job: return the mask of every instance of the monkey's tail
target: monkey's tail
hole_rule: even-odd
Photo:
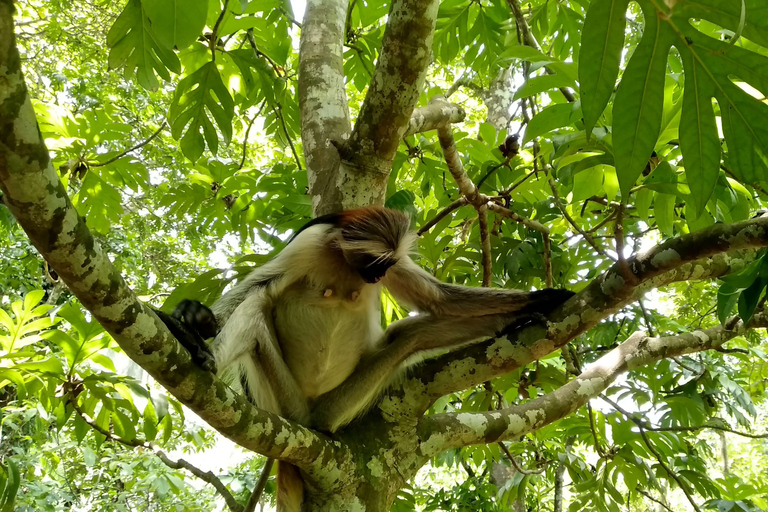
[[[300,512],[302,507],[303,497],[303,480],[301,475],[299,469],[295,466],[283,461],[277,461],[277,473],[276,475],[277,485],[276,506],[277,512]]]

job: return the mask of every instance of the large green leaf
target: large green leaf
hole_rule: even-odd
[[[205,25],[208,8],[208,0],[149,0],[141,3],[151,24],[156,38],[165,48],[182,50],[192,44],[201,33]]]
[[[107,45],[111,48],[108,59],[110,68],[116,69],[124,66],[127,76],[135,75],[139,84],[146,89],[155,90],[160,86],[156,74],[167,81],[171,79],[168,70],[177,74],[181,72],[180,61],[173,51],[163,46],[154,31],[141,0],[129,0],[123,11],[111,27],[107,35]]]
[[[626,11],[629,0],[596,0],[591,2],[582,32],[582,46],[579,62],[579,77],[582,108],[587,132],[591,133],[592,128],[596,124],[612,95],[618,74],[626,24]]]
[[[717,99],[726,143],[726,162],[740,180],[750,183],[768,179],[768,106],[737,85],[743,81],[764,95],[768,95],[768,57],[756,51],[754,43],[768,45],[768,4],[762,0],[733,1],[707,0],[668,2],[640,0],[645,22],[642,40],[631,57],[617,90],[613,112],[616,165],[622,192],[626,195],[642,172],[650,155],[658,142],[663,104],[663,82],[670,46],[674,45],[682,57],[685,90],[679,134],[682,155],[696,213],[702,213],[717,181],[720,158],[720,145],[712,99]],[[617,65],[617,56],[623,48],[623,17],[627,1],[597,0],[591,4],[585,21],[580,62],[581,94],[586,126],[590,130],[608,103]],[[717,39],[699,28],[701,22],[705,20],[737,34],[743,25],[742,35],[751,41],[745,47]],[[742,24],[742,4],[746,9],[746,25]]]
[[[223,82],[215,63],[208,62],[179,82],[170,109],[169,115],[173,137],[181,140],[181,148],[185,156],[195,162],[202,154],[206,143],[209,150],[216,155],[218,149],[218,135],[214,127],[214,121],[223,135],[226,145],[232,138],[232,121],[234,114],[234,103],[227,88]]]

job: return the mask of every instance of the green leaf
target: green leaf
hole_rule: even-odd
[[[680,147],[684,156],[684,164],[687,180],[691,190],[696,216],[701,215],[713,191],[719,175],[720,153],[719,139],[712,101],[714,93],[714,84],[700,65],[690,57],[689,52],[684,52],[683,56],[686,67],[686,80],[683,99],[683,106],[679,129]]]
[[[545,92],[564,87],[576,87],[572,78],[564,74],[557,73],[553,75],[545,75],[529,79],[526,83],[517,90],[513,98],[515,100],[532,96]]]
[[[527,126],[521,146],[532,140],[553,130],[559,128],[569,125],[574,117],[577,120],[580,114],[573,104],[567,103],[562,104],[556,104],[548,106],[533,117]]]
[[[674,33],[667,25],[662,25],[654,11],[644,10],[646,23],[641,41],[632,56],[617,91],[613,110],[614,128],[614,138],[613,143],[617,173],[623,198],[628,197],[629,192],[647,164],[655,145],[660,131],[663,109],[664,81],[660,79],[665,74],[667,57]]]
[[[173,137],[177,139],[181,138],[181,147],[185,156],[192,161],[196,161],[202,154],[206,143],[210,151],[215,155],[218,151],[218,136],[213,124],[215,121],[227,145],[232,138],[232,121],[234,114],[234,104],[214,62],[208,62],[179,82],[169,113]]]
[[[618,74],[626,27],[626,11],[629,0],[593,0],[589,6],[582,31],[581,48],[579,59],[579,71],[580,95],[586,130],[589,135],[612,96]]]
[[[147,441],[154,441],[158,432],[157,424],[158,426],[158,418],[151,400],[148,400],[144,410],[143,419],[143,429],[144,435]]]
[[[654,192],[647,188],[642,188],[635,193],[635,206],[640,217],[647,223],[649,223],[650,208],[654,197]]]
[[[139,84],[143,87],[150,90],[156,90],[160,84],[156,75],[167,81],[171,79],[168,70],[177,74],[181,72],[181,65],[174,52],[162,46],[157,40],[143,6],[141,0],[129,0],[125,7],[110,29],[107,35],[107,44],[110,49],[108,60],[110,69],[125,67],[127,78],[135,74]]]
[[[141,3],[151,24],[153,33],[158,41],[167,49],[183,50],[193,43],[201,33],[205,25],[208,8],[208,0],[149,0]]]
[[[675,196],[663,193],[658,193],[655,198],[654,205],[654,214],[656,221],[658,227],[663,234],[667,236],[674,236],[673,222],[674,214]]]

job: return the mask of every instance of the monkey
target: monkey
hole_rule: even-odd
[[[410,218],[400,211],[373,206],[321,216],[310,221],[294,234],[284,249],[268,262],[254,270],[210,307],[188,300],[181,302],[171,315],[160,313],[161,318],[199,366],[214,371],[237,365],[246,385],[244,391],[262,408],[319,430],[334,432],[367,410],[401,369],[405,360],[417,353],[459,345],[478,338],[494,336],[523,317],[547,314],[574,294],[568,290],[548,289],[530,292],[507,289],[479,288],[443,283],[416,264],[409,255],[417,236],[410,228]],[[380,321],[382,288],[417,312],[382,329]],[[214,337],[210,347],[204,341]]]

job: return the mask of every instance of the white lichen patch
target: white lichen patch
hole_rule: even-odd
[[[40,135],[37,126],[34,110],[28,96],[22,105],[18,116],[14,121],[13,130],[17,142],[26,144],[35,145],[40,143]]]
[[[562,321],[558,322],[551,322],[550,324],[552,328],[559,332],[567,332],[578,327],[581,322],[580,316],[577,314],[572,314],[565,317]]]
[[[576,391],[577,395],[582,396],[591,397],[595,396],[604,390],[605,386],[605,379],[596,377],[595,378],[580,380],[578,387]]]
[[[271,435],[274,430],[274,423],[270,420],[263,422],[256,422],[251,424],[248,428],[246,432],[246,436],[250,438],[256,438]]]
[[[375,457],[368,462],[367,466],[370,471],[372,477],[378,479],[383,476],[383,467],[382,463],[380,459]]]
[[[136,344],[140,346],[143,342],[155,336],[158,331],[154,318],[149,313],[139,312],[134,322],[124,330],[121,336],[131,341],[131,345]],[[125,305],[121,305],[119,309],[115,311],[110,308],[103,307],[99,310],[100,315],[112,319],[119,319],[122,314],[125,310]]]
[[[436,433],[431,435],[427,440],[421,443],[420,447],[422,452],[425,456],[430,457],[437,455],[442,449],[445,444],[447,438],[445,434],[441,433]]]
[[[624,279],[619,274],[614,272],[610,272],[603,281],[600,285],[602,292],[608,296],[612,296],[623,288],[625,283]]]
[[[505,431],[504,435],[506,436],[509,434],[516,435],[524,431],[527,427],[527,423],[525,419],[521,416],[517,414],[511,414],[507,416],[507,421],[508,425]]]
[[[700,330],[696,330],[691,333],[692,335],[698,339],[701,344],[707,343],[710,339],[710,338],[707,334]]]
[[[477,368],[474,358],[468,357],[452,362],[436,374],[433,382],[435,387],[439,389],[444,389],[449,386],[461,377],[465,376],[472,370]]]
[[[524,414],[528,418],[529,425],[534,426],[539,420],[543,420],[547,417],[543,409],[533,409],[528,411]]]
[[[659,252],[651,259],[651,264],[656,268],[670,266],[674,266],[675,263],[680,261],[681,258],[678,252],[670,248],[671,249],[666,249]]]
[[[481,435],[485,433],[488,424],[488,420],[484,415],[467,413],[458,413],[456,416],[456,420],[474,432]]]
[[[505,337],[501,338],[498,338],[494,343],[490,345],[486,351],[486,356],[488,359],[492,359],[496,357],[503,359],[507,359],[512,358],[515,354],[515,348],[511,342]]]
[[[700,264],[695,264],[690,274],[690,280],[697,280],[703,277],[707,275],[707,270],[704,266]]]

